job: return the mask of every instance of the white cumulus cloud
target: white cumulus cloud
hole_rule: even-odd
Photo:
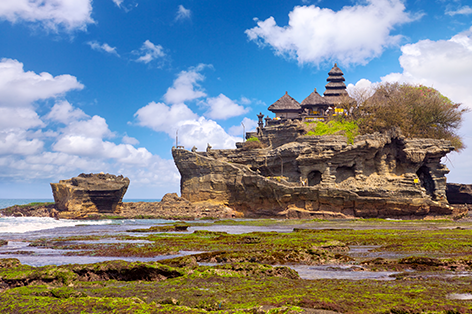
[[[173,104],[177,104],[207,96],[205,92],[202,89],[198,82],[203,81],[205,77],[199,72],[209,65],[201,64],[196,67],[192,67],[187,71],[181,71],[178,76],[174,81],[173,86],[168,88],[167,92],[164,96],[164,100],[168,103]]]
[[[243,106],[239,105],[234,101],[230,99],[226,96],[221,93],[218,97],[208,98],[200,103],[204,106],[209,107],[209,110],[204,114],[208,117],[214,119],[226,119],[244,114],[248,112],[250,108],[244,108]]]
[[[0,131],[0,155],[8,155],[12,154],[19,155],[29,155],[37,153],[41,151],[43,147],[44,142],[38,139],[31,139],[26,131],[22,130],[12,130],[10,131]]]
[[[62,96],[67,92],[73,90],[79,90],[84,87],[75,77],[67,74],[53,77],[51,74],[45,72],[38,74],[31,71],[26,72],[23,68],[23,64],[16,60],[8,59],[2,59],[0,62],[0,106],[30,106],[32,102],[40,100]]]
[[[252,40],[263,46],[268,45],[274,49],[276,54],[297,60],[299,64],[311,63],[316,65],[326,61],[336,61],[346,65],[353,64],[365,64],[373,58],[380,56],[384,49],[399,42],[402,36],[390,34],[395,26],[411,21],[412,17],[405,11],[405,6],[401,0],[367,0],[353,6],[346,6],[336,12],[330,9],[318,7],[314,5],[308,6],[297,6],[289,14],[289,21],[287,26],[278,26],[274,18],[270,17],[264,21],[257,20],[257,26],[246,31],[247,36]]]
[[[189,19],[191,16],[191,10],[187,9],[182,5],[179,5],[178,8],[176,18],[176,20],[180,20]]]
[[[121,7],[121,5],[123,2],[123,0],[113,0],[114,3],[119,7]]]
[[[148,127],[158,132],[165,132],[171,136],[174,136],[180,122],[182,121],[198,119],[198,115],[193,112],[187,105],[180,103],[169,106],[163,103],[158,103],[152,102],[147,105],[139,109],[134,115],[137,119],[139,125]]]
[[[251,132],[255,131],[257,126],[258,126],[258,121],[250,119],[246,117],[244,117],[240,125],[236,125],[229,128],[228,133],[234,136],[245,136],[245,132]]]
[[[139,52],[135,53],[142,55],[135,61],[140,62],[147,64],[156,59],[162,58],[166,56],[161,45],[156,45],[151,42],[152,41],[146,40],[141,47]]]
[[[112,47],[106,43],[101,44],[96,41],[91,41],[87,43],[93,50],[109,53],[114,55],[119,56],[119,55],[116,50],[116,47]]]
[[[153,102],[139,109],[135,115],[139,125],[151,128],[157,132],[164,132],[174,139],[178,131],[179,144],[189,148],[195,146],[200,149],[204,149],[208,143],[215,148],[234,148],[237,141],[241,141],[241,139],[230,135],[217,123],[204,117],[200,117],[184,104],[167,105],[163,103],[157,103]]]
[[[124,135],[122,138],[122,142],[123,144],[138,145],[140,142],[136,138],[128,136],[129,135]]]
[[[91,17],[92,9],[92,0],[2,0],[0,3],[0,18],[14,23],[22,21],[39,24],[48,30],[57,31],[62,28],[67,31],[80,30],[85,30],[88,24],[95,22]]]
[[[0,131],[5,131],[13,129],[27,130],[33,128],[41,127],[45,126],[44,122],[40,118],[34,110],[30,108],[22,108],[0,107]]]
[[[446,14],[451,16],[460,15],[467,15],[472,14],[472,9],[471,7],[466,5],[466,6],[461,7],[456,10],[448,10],[447,9]]]
[[[145,184],[146,188],[161,186],[178,188],[178,173],[172,161],[164,159],[152,154],[145,147],[136,147],[140,142],[136,139],[125,136],[119,144],[112,142],[116,135],[109,128],[105,118],[96,115],[92,117],[63,98],[68,91],[84,88],[72,75],[53,76],[46,72],[40,74],[23,71],[23,64],[15,60],[3,59],[0,63],[0,177],[3,183],[37,180],[57,180],[75,176],[82,172],[106,172],[128,176],[135,185]],[[47,111],[47,105],[37,100],[56,100],[54,106],[42,117],[37,113]]]
[[[402,54],[399,60],[403,69],[403,73],[392,73],[382,78],[383,81],[395,81],[415,83],[430,86],[435,88],[455,102],[462,103],[472,109],[472,95],[470,91],[470,86],[472,86],[472,51],[472,27],[468,30],[460,33],[447,40],[440,40],[436,41],[428,40],[422,40],[416,43],[406,45],[401,48]]]
[[[205,77],[199,72],[210,65],[199,64],[197,67],[193,67],[186,71],[181,71],[173,83],[164,96],[165,103],[159,102],[160,103],[152,102],[138,110],[134,115],[138,124],[152,129],[157,132],[164,132],[174,139],[178,130],[179,143],[189,148],[195,146],[200,149],[204,149],[208,143],[215,148],[234,148],[237,141],[241,141],[242,139],[228,134],[219,124],[212,120],[194,113],[184,102],[191,101],[208,96],[200,86],[199,82],[203,81]],[[201,106],[210,108],[206,114],[209,118],[220,119],[225,119],[244,113],[248,110],[239,105],[221,93],[218,97],[212,98],[207,98],[199,102]]]
[[[47,119],[52,121],[59,122],[65,124],[81,119],[90,117],[81,110],[82,109],[75,108],[67,101],[60,101],[55,104],[51,110],[45,117]]]
[[[105,119],[96,115],[89,119],[74,121],[69,123],[65,128],[61,130],[62,133],[67,134],[79,135],[84,136],[88,138],[110,138],[114,136],[114,133],[110,131],[107,124]]]
[[[195,120],[186,120],[179,123],[179,141],[180,145],[183,145],[188,148],[195,146],[200,150],[204,150],[209,143],[213,148],[222,149],[226,149],[235,148],[235,143],[242,141],[242,138],[229,135],[219,124],[212,120],[206,119],[205,117],[201,117]]]

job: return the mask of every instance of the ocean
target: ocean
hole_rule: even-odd
[[[0,199],[0,209],[1,209],[16,205],[23,205],[31,203],[40,202],[54,202],[54,200],[52,199]],[[162,199],[124,199],[123,202],[158,202]]]
[[[52,199],[0,199],[0,209],[1,209],[16,205],[23,205],[36,202],[54,202],[54,200]]]
[[[35,232],[43,230],[67,227],[73,227],[77,225],[107,225],[123,223],[123,221],[119,220],[114,221],[108,220],[95,221],[63,220],[57,220],[52,218],[42,217],[0,217],[0,235],[5,234],[18,234],[31,232]],[[0,209],[6,208],[15,205],[23,205],[31,203],[36,203],[53,202],[53,199],[0,199]],[[125,199],[124,202],[137,202],[141,201],[148,202],[157,202],[161,199]]]

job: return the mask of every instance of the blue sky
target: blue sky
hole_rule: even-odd
[[[52,198],[49,183],[84,173],[105,172],[129,177],[132,182],[125,198],[161,198],[166,192],[179,192],[179,175],[171,156],[177,129],[180,143],[188,149],[195,145],[201,151],[209,143],[215,148],[234,148],[234,143],[242,140],[242,121],[247,131],[255,128],[257,113],[271,114],[266,108],[287,92],[300,102],[316,88],[323,93],[328,71],[336,61],[341,68],[351,91],[363,89],[380,82],[395,81],[433,86],[454,101],[472,107],[472,4],[464,0],[374,0],[364,1],[292,0],[276,1],[270,0],[206,1],[182,0],[2,0],[0,6],[0,198]],[[472,183],[472,114],[468,113],[460,131],[468,148],[460,154],[451,153],[445,161],[450,170],[448,182]]]

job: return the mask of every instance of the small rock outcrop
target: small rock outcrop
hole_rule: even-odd
[[[470,184],[447,183],[447,187],[446,192],[447,198],[450,204],[472,204],[472,185]]]
[[[58,214],[59,218],[80,218],[94,213],[103,214],[119,214],[121,211],[123,197],[126,192],[129,185],[129,179],[122,176],[118,176],[100,173],[101,174],[81,174],[68,180],[62,180],[58,183],[51,183],[52,190],[55,202],[55,209],[60,212]]]
[[[138,217],[149,218],[178,219],[195,219],[208,217],[215,218],[228,218],[241,217],[241,214],[222,204],[216,204],[209,202],[203,202],[193,203],[179,196],[175,193],[169,193],[164,195],[160,202],[135,202],[123,203],[122,211],[120,215],[125,218],[140,218]]]
[[[449,171],[439,160],[454,148],[449,141],[430,139],[407,139],[397,129],[389,132],[357,136],[352,144],[343,136],[308,136],[302,122],[289,121],[282,125],[260,128],[257,133],[247,135],[258,138],[263,148],[247,149],[241,144],[237,145],[238,149],[195,152],[174,148],[172,152],[175,163],[181,175],[181,196],[192,202],[210,201],[223,204],[249,217],[325,218],[378,217],[410,218],[443,215],[458,215],[463,213],[449,205],[446,196],[446,175]]]

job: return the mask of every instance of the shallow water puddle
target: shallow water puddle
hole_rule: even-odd
[[[151,257],[121,257],[99,256],[71,256],[63,255],[63,253],[70,252],[73,250],[60,250],[32,248],[28,247],[30,254],[22,254],[26,251],[21,251],[20,253],[12,252],[0,252],[0,258],[17,258],[22,264],[37,267],[49,265],[81,264],[88,264],[114,260],[123,260],[129,262],[152,262],[179,257],[190,255],[204,253],[199,251],[180,251],[179,254],[169,255],[162,255]]]
[[[384,271],[380,271],[376,272],[363,270],[361,267],[353,265],[322,265],[318,266],[296,265],[290,265],[289,267],[298,272],[300,278],[309,280],[320,279],[338,279],[361,280],[367,279],[376,280],[396,280],[392,275],[398,274],[400,272]]]
[[[448,297],[449,299],[460,300],[472,300],[472,293],[451,293],[453,294],[449,294]]]
[[[288,267],[296,271],[299,275],[301,279],[311,280],[320,279],[338,279],[361,280],[367,279],[376,280],[395,280],[396,278],[390,275],[400,274],[399,272],[379,271],[380,272],[367,271],[358,266],[352,265],[321,265],[317,266],[307,265],[273,265],[280,267]],[[216,266],[222,264],[216,263],[197,263],[201,266]]]
[[[346,254],[351,257],[356,258],[366,258],[373,259],[377,258],[392,259],[398,259],[410,256],[417,255],[411,252],[402,253],[386,251],[378,251],[376,250],[382,246],[378,245],[367,245],[365,246],[349,246],[349,250]]]

